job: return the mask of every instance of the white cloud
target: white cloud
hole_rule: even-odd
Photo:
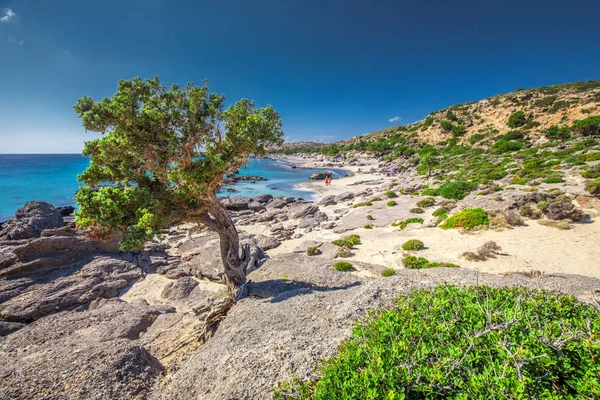
[[[402,118],[398,116],[393,117],[388,120],[390,123],[398,122],[402,120]]]
[[[25,41],[21,39],[17,39],[13,37],[9,37],[7,42],[18,45],[22,45],[26,42]]]
[[[0,22],[7,22],[12,19],[16,16],[16,13],[12,10],[7,8],[3,10],[4,13],[2,17],[0,17]]]

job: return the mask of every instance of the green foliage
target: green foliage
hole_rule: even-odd
[[[389,277],[395,275],[396,271],[395,270],[391,268],[386,268],[388,269],[383,270],[381,274],[382,277]]]
[[[577,121],[572,125],[571,129],[573,132],[582,136],[600,136],[600,116],[591,117],[581,120]]]
[[[523,143],[515,141],[510,140],[500,139],[493,144],[492,148],[497,152],[502,153],[518,151],[522,149],[523,147]]]
[[[443,130],[447,131],[451,131],[454,125],[449,121],[447,120],[442,120],[440,125]]]
[[[363,202],[353,205],[353,208],[355,208],[367,206],[372,206],[373,203],[370,201],[365,201],[367,202]]]
[[[435,166],[439,165],[439,160],[437,156],[437,150],[432,146],[424,146],[419,152],[419,163],[425,167],[427,172],[428,177],[430,178],[432,170]]]
[[[448,120],[453,121],[457,121],[458,119],[456,115],[450,110],[449,109],[446,116]]]
[[[397,198],[398,196],[395,192],[390,190],[391,191],[388,191],[384,194],[389,198]]]
[[[592,194],[598,196],[600,196],[600,178],[597,178],[587,182],[585,186],[587,191]]]
[[[351,248],[355,245],[357,245],[361,243],[360,239],[360,235],[352,234],[341,239],[335,240],[331,243],[338,246]]]
[[[522,398],[527,399],[596,399],[600,397],[600,344],[597,339],[600,335],[600,311],[569,296],[520,288],[507,288],[438,286],[432,289],[419,289],[399,298],[391,309],[375,311],[354,325],[351,337],[343,341],[336,356],[322,362],[315,380],[304,382],[296,380],[275,389],[275,399],[350,400],[375,399],[492,399]]]
[[[523,139],[524,137],[523,133],[519,130],[512,130],[503,135],[503,139],[508,140],[514,140]]]
[[[397,202],[393,200],[389,201],[385,204],[387,205],[385,206],[392,207],[397,205]]]
[[[431,262],[426,259],[422,257],[410,256],[406,256],[402,262],[405,268],[412,269],[423,269],[444,267],[449,268],[459,268],[459,266],[455,264],[449,263],[435,262]]]
[[[217,199],[215,190],[223,181],[225,174],[234,172],[244,165],[250,155],[265,155],[267,147],[282,143],[281,121],[278,114],[271,106],[256,108],[253,102],[243,99],[225,109],[225,96],[210,93],[207,85],[199,87],[189,84],[183,87],[177,85],[165,86],[157,78],[145,80],[136,78],[130,81],[120,80],[116,95],[97,102],[89,97],[82,97],[74,107],[86,131],[102,133],[103,137],[86,142],[82,153],[90,158],[90,166],[78,177],[85,185],[76,194],[79,210],[76,215],[77,226],[89,229],[96,238],[107,238],[118,232],[122,232],[121,249],[139,249],[164,228],[179,222],[196,222],[220,229],[230,229],[233,225],[230,219],[214,220],[212,212],[225,209]]]
[[[555,176],[551,176],[541,181],[544,183],[550,184],[561,183],[565,182],[563,178]]]
[[[365,224],[363,228],[366,229],[373,229],[373,226],[369,224],[366,225]]]
[[[477,134],[472,135],[469,139],[469,143],[472,145],[484,139],[485,137],[485,135],[477,133]]]
[[[510,116],[507,122],[507,125],[512,128],[517,128],[522,126],[526,124],[527,123],[527,119],[525,115],[524,111],[517,111]]]
[[[437,196],[438,194],[438,189],[428,188],[426,189],[425,189],[420,193],[424,196]]]
[[[460,200],[467,196],[471,191],[475,189],[476,185],[473,182],[455,181],[453,182],[447,182],[442,185],[438,190],[439,195],[447,199],[451,199]]]
[[[336,262],[333,264],[333,268],[337,271],[342,271],[340,272],[349,271],[353,269],[353,265],[351,263],[347,262]]]
[[[308,256],[312,256],[321,254],[321,250],[317,247],[308,247],[306,251],[306,253]]]
[[[402,249],[406,251],[416,251],[420,250],[424,248],[424,244],[421,240],[411,239],[402,245]]]
[[[430,197],[428,198],[423,199],[416,203],[417,206],[420,207],[426,208],[435,205],[435,199]]]
[[[453,135],[454,136],[461,136],[465,134],[466,130],[466,129],[464,126],[460,125],[456,125],[451,128],[451,132]]]
[[[547,129],[543,131],[544,136],[545,136],[549,139],[555,139],[564,140],[569,138],[570,136],[570,128],[566,127],[559,127],[555,125],[552,125]]]
[[[376,196],[376,197],[371,198],[370,202],[374,202],[381,201],[383,200],[381,198]]]
[[[399,230],[404,230],[409,224],[416,223],[423,224],[424,220],[421,218],[409,218],[405,220],[393,223],[392,224],[393,227],[398,227],[401,229]]]
[[[470,229],[481,226],[489,226],[489,218],[488,213],[484,210],[480,208],[474,208],[470,209],[466,209],[459,212],[448,218],[439,228],[445,229],[462,228]]]

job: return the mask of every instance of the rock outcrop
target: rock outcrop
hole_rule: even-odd
[[[63,218],[60,211],[50,204],[42,201],[30,201],[17,211],[12,219],[3,224],[3,228],[0,232],[0,240],[16,240],[32,238],[40,236],[43,230],[62,227],[64,224]]]

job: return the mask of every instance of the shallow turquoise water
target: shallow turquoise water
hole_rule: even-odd
[[[27,201],[38,200],[48,201],[56,206],[75,205],[74,196],[79,187],[77,177],[89,164],[88,158],[77,154],[19,155],[0,155],[0,222],[11,218],[16,210],[24,205]],[[313,169],[292,169],[290,164],[279,160],[261,159],[251,159],[246,167],[239,171],[240,175],[261,176],[270,179],[266,181],[258,181],[254,183],[242,183],[234,186],[237,191],[231,195],[255,196],[264,193],[297,197],[308,199],[312,197],[314,193],[292,186],[307,180],[312,173],[323,170]],[[334,170],[334,177],[344,176],[346,172],[342,170]],[[225,190],[219,195],[226,196]]]

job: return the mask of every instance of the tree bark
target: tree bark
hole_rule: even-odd
[[[250,254],[250,249],[248,245],[244,246],[240,254],[239,236],[234,224],[225,206],[216,197],[211,196],[211,198],[207,203],[207,210],[212,218],[214,226],[209,226],[216,230],[219,235],[221,256],[224,269],[224,276],[232,298],[236,301],[246,296],[248,292],[246,278],[248,268],[256,261]]]

